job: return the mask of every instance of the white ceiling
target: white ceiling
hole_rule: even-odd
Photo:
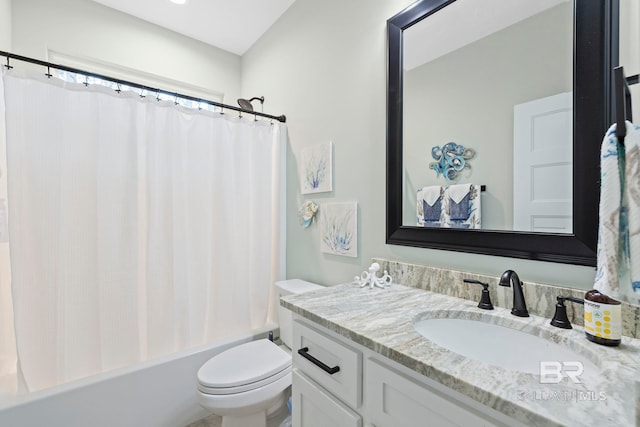
[[[243,55],[296,0],[187,0],[185,5],[176,5],[167,0],[92,0],[104,5],[201,41],[238,55]]]

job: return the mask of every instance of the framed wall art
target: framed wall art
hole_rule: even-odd
[[[331,141],[325,143],[317,144],[303,149],[300,154],[299,163],[299,170],[302,194],[307,194],[327,192],[333,191],[333,184],[332,180],[333,170],[333,145]]]

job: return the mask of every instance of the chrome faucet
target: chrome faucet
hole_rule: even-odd
[[[507,287],[512,286],[513,288],[513,307],[510,314],[520,317],[530,317],[527,309],[521,282],[515,271],[511,270],[506,270],[503,274],[498,285]],[[511,284],[513,281],[513,287]]]

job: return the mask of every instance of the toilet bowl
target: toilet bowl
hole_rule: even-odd
[[[292,377],[292,358],[289,350],[291,346],[291,312],[279,306],[278,313],[281,339],[287,347],[279,346],[270,340],[264,339],[245,343],[224,351],[207,361],[197,372],[199,404],[215,414],[222,416],[222,427],[266,427],[268,417],[283,407],[289,396]],[[278,296],[304,292],[322,288],[321,286],[297,279],[276,282]]]
[[[291,383],[291,356],[269,340],[264,339],[243,344],[223,352],[206,362],[198,372],[198,387],[200,404],[215,414],[223,416],[223,427],[264,426],[268,416],[275,412],[287,399],[286,391]]]

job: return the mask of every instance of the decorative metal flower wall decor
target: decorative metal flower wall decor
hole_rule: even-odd
[[[471,168],[467,161],[475,157],[476,151],[453,142],[448,142],[442,147],[438,146],[434,146],[431,151],[432,156],[436,161],[429,164],[430,169],[435,170],[437,178],[441,173],[447,181],[454,181],[458,178],[461,171],[466,168]]]

